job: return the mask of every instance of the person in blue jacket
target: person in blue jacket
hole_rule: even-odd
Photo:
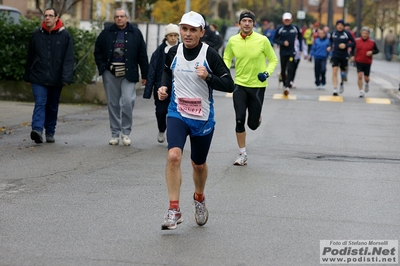
[[[318,32],[318,38],[315,39],[311,49],[310,56],[314,58],[314,63],[315,83],[318,89],[324,89],[326,82],[326,68],[328,51],[330,46],[330,40],[328,39],[324,30],[320,29]]]
[[[176,46],[179,42],[179,26],[175,24],[168,24],[165,28],[165,37],[163,41],[157,48],[154,52],[151,57],[146,84],[143,95],[143,98],[150,99],[152,92],[154,97],[155,111],[159,133],[158,134],[157,139],[159,143],[163,143],[165,140],[165,132],[167,127],[166,120],[170,98],[170,95],[168,95],[168,99],[161,101],[158,99],[157,92],[158,89],[161,85],[161,80],[164,68],[165,61],[166,55],[171,47]]]

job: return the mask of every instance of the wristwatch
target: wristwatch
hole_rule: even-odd
[[[209,82],[210,82],[212,78],[212,74],[209,73],[207,77],[206,76],[206,81]]]

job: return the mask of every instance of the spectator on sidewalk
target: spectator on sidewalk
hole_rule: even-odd
[[[220,41],[220,38],[216,34],[210,27],[208,23],[204,14],[201,14],[206,24],[205,27],[205,33],[203,37],[201,37],[200,42],[206,43],[207,44],[211,47],[218,51],[222,44]]]
[[[32,118],[32,130],[30,136],[35,143],[43,143],[43,130],[45,130],[46,142],[51,143],[56,142],[54,137],[57,121],[60,97],[63,86],[70,84],[73,80],[74,55],[72,38],[70,34],[64,27],[62,22],[54,8],[47,8],[44,13],[44,18],[40,28],[35,31],[31,37],[29,44],[25,71],[23,79],[27,82],[31,84],[35,103]]]
[[[371,65],[373,60],[372,55],[379,53],[379,51],[375,42],[375,41],[369,38],[370,33],[370,29],[367,27],[363,27],[361,30],[361,37],[356,39],[355,48],[353,51],[354,56],[352,56],[350,60],[356,62],[357,71],[358,75],[358,85],[360,93],[359,97],[362,99],[369,90],[369,77]],[[364,73],[365,87],[365,91],[363,88],[363,82],[362,77]]]
[[[114,24],[104,29],[97,38],[95,45],[94,55],[96,64],[100,75],[102,75],[104,88],[106,93],[110,125],[111,136],[110,145],[118,145],[120,136],[124,145],[129,147],[131,140],[129,136],[131,132],[133,119],[133,112],[136,96],[136,84],[139,80],[139,65],[141,71],[142,81],[142,85],[145,85],[148,71],[148,60],[145,43],[142,34],[138,28],[129,23],[129,14],[125,9],[117,8],[114,13]]]
[[[330,45],[330,41],[327,37],[325,31],[321,29],[320,31],[319,29],[319,37],[315,39],[314,43],[312,47],[310,55],[314,58],[314,68],[315,80],[315,84],[318,90],[321,89],[325,89],[326,79],[326,71],[327,57]]]
[[[170,101],[170,94],[166,100],[160,101],[157,94],[158,89],[161,85],[162,74],[164,69],[165,61],[166,56],[171,47],[176,46],[179,42],[179,26],[175,24],[168,24],[165,28],[165,38],[152,54],[149,66],[148,76],[146,82],[145,88],[143,94],[143,98],[150,99],[153,92],[154,94],[155,114],[157,122],[158,132],[157,139],[159,143],[163,143],[165,140],[165,131],[167,127],[166,123],[166,119],[168,111],[169,99]]]
[[[385,57],[387,61],[391,61],[392,60],[393,48],[397,41],[396,35],[393,32],[393,30],[389,30],[389,33],[384,37],[384,41]]]

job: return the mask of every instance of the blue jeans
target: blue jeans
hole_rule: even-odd
[[[318,86],[327,84],[326,83],[326,65],[327,61],[326,58],[315,58],[314,61],[315,84]]]
[[[35,101],[35,104],[32,117],[32,129],[42,133],[44,128],[46,130],[46,134],[54,135],[57,121],[59,102],[62,86],[47,86],[36,84],[32,84],[32,90]]]
[[[387,61],[391,61],[392,59],[393,49],[393,45],[385,45],[385,56]]]

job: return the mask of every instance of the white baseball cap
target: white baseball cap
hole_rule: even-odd
[[[285,20],[291,20],[292,18],[292,14],[288,12],[287,12],[283,14],[282,19]]]
[[[202,27],[203,30],[205,27],[205,22],[203,17],[199,13],[192,11],[190,11],[182,16],[181,21],[179,24],[179,25],[186,24],[195,27]]]

